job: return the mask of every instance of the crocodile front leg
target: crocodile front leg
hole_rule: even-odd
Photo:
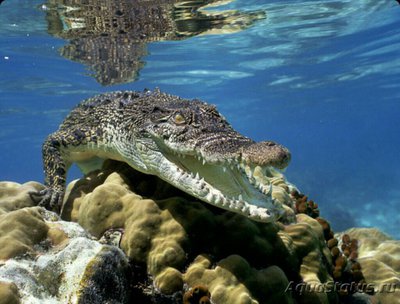
[[[61,151],[61,147],[66,147],[66,143],[64,139],[56,133],[54,133],[47,138],[42,147],[46,189],[38,192],[31,192],[30,195],[32,199],[40,206],[42,206],[49,210],[59,213],[61,209],[65,190],[66,178],[66,174],[67,170],[70,165],[63,157]]]
[[[97,145],[98,140],[102,138],[102,130],[97,126],[93,126],[83,127],[76,123],[80,121],[81,117],[77,117],[72,121],[76,124],[63,124],[58,131],[49,135],[46,139],[42,147],[42,151],[44,167],[46,189],[39,192],[30,193],[31,198],[39,205],[59,213],[62,206],[66,184],[66,174],[68,169],[74,160],[71,157],[71,153],[81,149],[85,150],[88,144]]]

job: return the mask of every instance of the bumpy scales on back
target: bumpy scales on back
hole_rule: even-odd
[[[135,169],[144,173],[155,175],[193,196],[212,205],[242,214],[255,220],[267,222],[278,219],[283,213],[282,205],[271,197],[272,187],[264,176],[270,167],[285,168],[290,160],[290,152],[282,146],[270,141],[266,141],[257,143],[235,131],[213,106],[198,100],[187,100],[155,90],[140,92],[116,92],[99,95],[84,101],[71,112],[56,132],[48,136],[43,146],[44,167],[46,178],[46,190],[31,195],[44,207],[58,211],[61,207],[65,189],[66,173],[70,165],[75,161],[85,174],[94,169],[105,159],[112,159],[126,162]]]

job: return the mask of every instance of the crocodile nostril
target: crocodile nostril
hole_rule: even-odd
[[[265,141],[263,142],[254,143],[245,147],[241,148],[242,156],[246,161],[262,167],[267,166],[271,166],[276,167],[282,169],[286,167],[290,159],[290,153],[288,149],[274,142],[270,141]]]

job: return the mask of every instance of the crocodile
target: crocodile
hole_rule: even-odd
[[[66,182],[66,173],[72,163],[76,163],[84,173],[93,170],[103,159],[111,159],[125,162],[134,169],[144,173],[156,176],[198,199],[218,207],[241,214],[256,221],[269,222],[278,220],[285,212],[281,203],[272,197],[272,186],[266,177],[270,168],[284,169],[288,164],[291,157],[289,150],[281,145],[271,141],[257,142],[237,132],[218,111],[216,107],[198,99],[190,100],[156,90],[122,91],[101,94],[83,101],[71,111],[57,131],[48,136],[42,147],[46,189],[30,194],[37,203],[45,208],[59,212],[62,206]]]

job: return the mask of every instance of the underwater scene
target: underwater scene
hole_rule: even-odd
[[[393,0],[270,0],[111,0],[0,0],[0,303],[134,303],[210,303],[219,304],[252,303],[400,303],[400,2]],[[138,91],[137,95],[103,95],[121,99],[119,106],[130,106],[126,98],[148,99],[155,110],[159,99],[175,98],[165,94],[199,100],[217,106],[198,110],[228,122],[246,144],[249,137],[257,143],[239,149],[246,164],[235,164],[246,180],[237,183],[249,185],[247,177],[260,188],[256,201],[265,195],[273,197],[268,209],[281,215],[280,223],[268,220],[248,206],[238,210],[234,182],[219,182],[222,170],[203,164],[210,160],[200,155],[196,183],[201,183],[202,172],[216,176],[206,182],[233,195],[232,202],[225,204],[214,197],[197,200],[201,195],[185,191],[182,178],[175,184],[135,170],[115,159],[106,161],[100,170],[84,175],[75,164],[68,171],[63,209],[56,212],[36,207],[35,194],[48,200],[44,206],[52,210],[54,194],[49,194],[42,184],[64,178],[43,171],[42,146],[48,135],[56,131],[67,116],[81,101],[99,94],[115,91]],[[376,285],[333,293],[315,289],[323,284],[354,281]],[[277,148],[280,159],[259,160],[257,153]],[[209,146],[222,155],[233,146],[227,141]],[[82,120],[102,101],[101,97],[87,102]],[[189,158],[179,163],[181,168],[197,168]],[[380,292],[383,282],[396,290]],[[306,292],[291,287],[315,286]],[[46,167],[54,165],[56,158],[45,162]],[[243,200],[250,199],[254,192],[249,190]],[[167,156],[172,163],[181,157]],[[175,116],[178,125],[184,117]],[[61,172],[55,166],[47,171]],[[257,174],[262,162],[264,172]],[[238,175],[235,168],[227,174]]]

